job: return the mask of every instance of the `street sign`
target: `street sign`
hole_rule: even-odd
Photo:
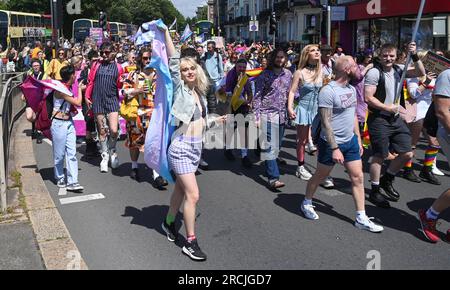
[[[249,26],[249,31],[252,32],[258,32],[259,30],[259,21],[255,20],[257,21],[252,21],[254,20],[250,21]]]
[[[345,21],[346,19],[346,7],[344,6],[332,6],[331,9],[331,21]]]

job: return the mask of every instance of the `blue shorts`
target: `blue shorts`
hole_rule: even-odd
[[[358,142],[358,138],[355,134],[349,142],[338,145],[338,146],[344,157],[344,161],[345,163],[354,161],[361,160],[359,143]],[[329,166],[333,166],[336,164],[333,160],[332,155],[333,152],[329,144],[324,140],[321,137],[318,143],[318,162],[324,165]]]

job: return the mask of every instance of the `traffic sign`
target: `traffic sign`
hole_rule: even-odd
[[[252,32],[258,32],[259,30],[259,23],[256,19],[256,21],[250,21],[249,26],[249,31]]]

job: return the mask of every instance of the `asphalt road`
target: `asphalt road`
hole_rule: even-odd
[[[139,183],[129,178],[131,163],[123,141],[118,144],[121,167],[105,175],[99,172],[99,159],[89,162],[80,160],[80,183],[85,186],[85,194],[103,193],[104,199],[61,205],[57,187],[53,182],[52,148],[46,143],[34,146],[40,172],[71,235],[90,269],[256,269],[260,270],[295,269],[354,269],[363,270],[375,262],[382,269],[450,269],[450,245],[445,242],[430,244],[423,239],[416,216],[417,209],[428,207],[450,184],[450,176],[440,177],[443,185],[415,184],[397,177],[395,185],[401,193],[401,200],[390,209],[379,209],[367,201],[366,212],[386,228],[382,234],[375,234],[359,230],[354,227],[354,204],[351,196],[350,183],[343,167],[336,167],[332,174],[337,188],[331,192],[321,188],[316,195],[315,205],[321,220],[313,221],[305,219],[300,212],[300,203],[304,196],[306,183],[295,177],[295,132],[287,130],[282,155],[289,163],[281,169],[283,175],[281,179],[288,185],[276,194],[266,188],[263,164],[256,165],[252,170],[243,169],[239,160],[232,162],[225,160],[221,150],[205,151],[205,158],[210,164],[210,171],[201,171],[197,178],[201,191],[196,228],[196,233],[201,247],[208,256],[208,261],[200,263],[192,261],[181,253],[182,244],[175,244],[168,242],[160,226],[167,212],[172,186],[166,191],[158,191],[149,184],[149,173],[140,157],[140,170],[145,179]],[[450,228],[450,210],[443,214],[438,229],[444,233]],[[440,154],[438,166],[449,175],[449,168]],[[308,156],[307,162],[314,171],[317,158]],[[180,214],[177,223],[184,237],[185,233]],[[371,188],[365,173],[366,192]],[[419,160],[425,155],[422,149],[418,154]],[[69,193],[66,197],[74,197],[80,194]],[[84,153],[84,145],[80,145],[79,152]],[[374,260],[379,254],[380,260]]]

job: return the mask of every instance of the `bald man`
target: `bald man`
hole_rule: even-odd
[[[349,175],[352,185],[352,191],[356,209],[356,215],[355,226],[360,229],[376,233],[383,231],[383,227],[375,224],[371,220],[365,213],[365,195],[363,182],[364,178],[361,158],[363,151],[356,112],[357,97],[355,88],[348,83],[356,75],[358,67],[353,58],[348,56],[342,56],[336,61],[335,68],[336,79],[322,88],[318,98],[321,123],[321,130],[318,145],[319,150],[317,169],[315,173],[308,183],[305,198],[301,205],[301,209],[306,218],[313,220],[320,219],[315,211],[312,202],[313,196],[318,187],[331,172],[336,163],[344,165]]]

